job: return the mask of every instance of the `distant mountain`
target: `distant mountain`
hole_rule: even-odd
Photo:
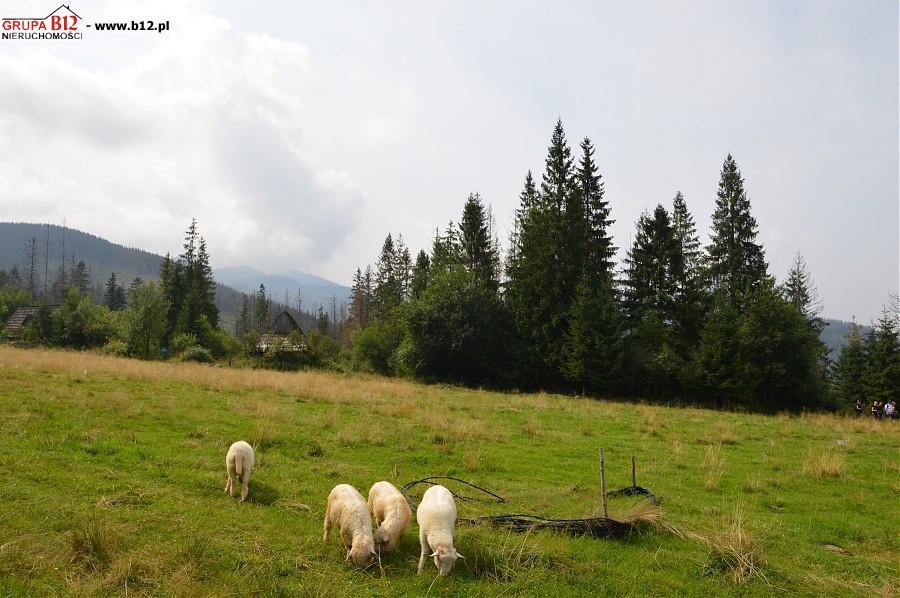
[[[275,300],[284,301],[285,292],[288,296],[288,303],[296,305],[298,289],[301,295],[304,310],[313,311],[319,306],[329,307],[333,297],[338,304],[348,301],[351,292],[350,288],[318,276],[300,271],[292,271],[275,274],[267,274],[250,266],[242,265],[215,269],[214,276],[217,281],[244,292],[255,292],[261,284],[265,285],[266,290]]]
[[[846,337],[849,333],[851,323],[845,321],[833,319],[825,319],[827,325],[820,335],[822,342],[832,350],[829,354],[830,359],[835,360],[838,358],[841,349],[846,342]],[[870,331],[871,327],[860,325],[860,335],[863,336]]]

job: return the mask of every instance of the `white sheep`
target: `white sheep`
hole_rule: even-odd
[[[254,451],[250,445],[244,441],[237,441],[232,444],[229,449],[226,456],[226,466],[228,477],[225,488],[225,492],[234,497],[234,483],[236,479],[240,480],[242,485],[241,492],[241,501],[246,501],[248,493],[248,485],[251,473],[255,463]]]
[[[368,494],[368,505],[377,527],[375,534],[375,546],[380,554],[385,554],[394,550],[400,538],[411,523],[412,512],[406,499],[400,491],[392,484],[386,481],[381,481],[374,484]]]
[[[418,573],[423,573],[427,556],[432,556],[441,576],[447,576],[458,558],[465,558],[455,550],[453,543],[453,533],[457,512],[454,500],[450,491],[441,485],[434,485],[425,492],[416,512],[416,516],[419,527],[419,536],[421,548],[421,554],[418,567]]]
[[[360,493],[353,487],[347,484],[340,484],[332,489],[328,497],[324,525],[324,532],[323,541],[327,543],[331,526],[338,526],[341,538],[348,550],[345,561],[352,560],[358,567],[367,568],[373,564],[377,556],[374,547],[371,519],[366,501]]]

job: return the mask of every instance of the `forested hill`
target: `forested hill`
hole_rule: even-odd
[[[0,222],[0,269],[9,269],[15,264],[23,274],[29,261],[27,245],[31,239],[35,239],[39,279],[43,277],[45,261],[49,253],[49,269],[51,277],[57,273],[64,249],[66,269],[70,270],[73,257],[75,262],[82,260],[91,268],[92,278],[102,284],[113,271],[120,280],[129,281],[137,276],[147,279],[158,277],[162,257],[143,250],[119,245],[85,232],[56,225]],[[48,231],[49,235],[49,252],[47,250]]]
[[[38,289],[43,286],[47,256],[49,260],[46,269],[49,288],[58,278],[63,250],[65,254],[65,271],[71,272],[73,264],[83,260],[88,267],[96,301],[102,300],[104,286],[111,274],[115,273],[119,284],[127,287],[136,276],[148,280],[158,280],[162,256],[146,251],[113,243],[95,235],[71,228],[47,224],[0,222],[0,270],[10,270],[14,265],[24,279],[30,262],[30,240],[35,240],[35,277]],[[243,291],[228,285],[228,281],[217,282],[215,301],[220,310],[223,328],[233,332],[235,320],[244,296]],[[333,291],[347,288],[311,275],[304,275],[311,279],[312,287],[306,290],[303,279],[299,284],[304,298],[304,309],[314,309],[310,300],[315,295],[325,305],[325,292],[318,293],[322,284],[329,283],[333,288],[326,289],[329,300]],[[314,325],[314,316],[305,314],[296,314],[305,330]],[[247,290],[255,290],[263,279],[253,281],[247,278],[242,280]],[[341,292],[337,292],[339,303],[345,299]],[[278,301],[282,295],[272,293],[273,299]],[[177,254],[181,248],[173,248],[173,254]],[[296,285],[292,292],[292,298],[296,293]],[[294,273],[296,278],[302,273]]]

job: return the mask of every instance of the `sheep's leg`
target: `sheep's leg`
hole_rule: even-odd
[[[424,571],[426,560],[431,551],[424,533],[420,532],[420,537],[421,553],[417,573],[420,574]]]
[[[330,509],[326,509],[326,513],[324,521],[324,529],[323,542],[327,542],[329,538],[329,534],[331,526],[330,513]]]
[[[236,476],[235,466],[233,460],[229,460],[227,464],[228,480],[226,484],[226,491],[230,496],[234,497],[234,480]]]
[[[242,502],[246,501],[248,495],[249,489],[248,484],[249,486],[250,473],[249,468],[245,467],[241,480],[242,484],[241,497]]]

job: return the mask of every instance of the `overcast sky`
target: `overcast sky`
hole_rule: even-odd
[[[561,117],[573,149],[584,136],[592,138],[612,209],[616,244],[628,247],[638,214],[683,192],[706,242],[722,160],[731,151],[742,171],[772,273],[781,279],[798,249],[805,256],[823,299],[825,316],[870,321],[898,286],[898,9],[897,0],[554,2],[147,2],[71,0],[70,7],[88,23],[114,19],[171,21],[168,33],[86,31],[79,42],[0,40],[0,220],[63,223],[122,244],[177,254],[185,226],[196,216],[216,267],[245,264],[270,272],[301,269],[348,284],[356,267],[374,261],[386,232],[402,233],[413,251],[429,246],[435,227],[457,219],[468,193],[478,191],[493,208],[505,241],[526,170],[540,174],[552,127]],[[5,0],[0,17],[42,16],[56,7],[52,0]]]

